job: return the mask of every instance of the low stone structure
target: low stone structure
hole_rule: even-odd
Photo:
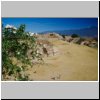
[[[64,40],[68,42],[70,42],[74,39],[70,36],[65,36],[65,39]]]

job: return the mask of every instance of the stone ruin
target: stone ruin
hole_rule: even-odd
[[[46,57],[51,56],[53,56],[59,53],[58,52],[58,51],[56,47],[54,47],[54,45],[52,43],[45,39],[37,39],[37,44],[38,48],[37,52],[43,56],[48,56]]]

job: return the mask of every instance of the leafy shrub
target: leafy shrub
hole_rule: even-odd
[[[74,38],[79,37],[77,34],[72,34],[71,37]]]
[[[19,66],[15,64],[14,65],[11,59],[9,58],[14,57],[16,58],[16,59],[21,61],[25,66],[25,64],[28,65],[32,65],[30,61],[30,59],[27,54],[28,50],[30,49],[32,50],[32,54],[31,54],[34,60],[35,57],[37,57],[36,54],[37,56],[36,51],[37,49],[35,48],[37,47],[36,44],[36,38],[31,36],[30,36],[28,32],[25,32],[25,25],[20,25],[20,27],[16,30],[15,30],[12,28],[6,28],[2,27],[2,74],[4,79],[6,76],[7,75],[11,76],[12,74],[14,77],[18,77],[19,80],[28,80],[28,77],[22,77],[20,73],[21,73],[22,69],[26,69],[22,67],[24,66]],[[20,79],[19,77],[18,75],[20,75]]]

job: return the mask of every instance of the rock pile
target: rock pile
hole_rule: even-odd
[[[83,38],[79,37],[73,38],[70,36],[64,36],[66,37],[62,40],[69,42],[74,43],[80,44],[78,45],[83,45],[91,47],[98,47],[98,42],[93,38]]]
[[[63,37],[60,35],[56,33],[50,33],[43,35],[47,38],[53,38],[51,39],[55,38],[61,40],[63,40]]]
[[[42,39],[38,38],[37,41],[37,49],[38,47],[37,52],[39,54],[43,56],[41,57],[48,56],[46,57],[51,56],[58,54],[58,51],[56,47],[54,47],[54,45],[50,42],[48,42],[50,41],[44,38],[40,38]]]

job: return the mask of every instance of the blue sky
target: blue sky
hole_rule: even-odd
[[[45,31],[58,30],[63,30],[76,29],[85,28],[89,27],[94,26],[98,27],[98,18],[2,18],[2,22],[4,26],[8,24],[13,25],[16,27],[19,27],[21,23],[22,24],[25,24],[26,26],[26,31],[33,32],[41,32]]]

